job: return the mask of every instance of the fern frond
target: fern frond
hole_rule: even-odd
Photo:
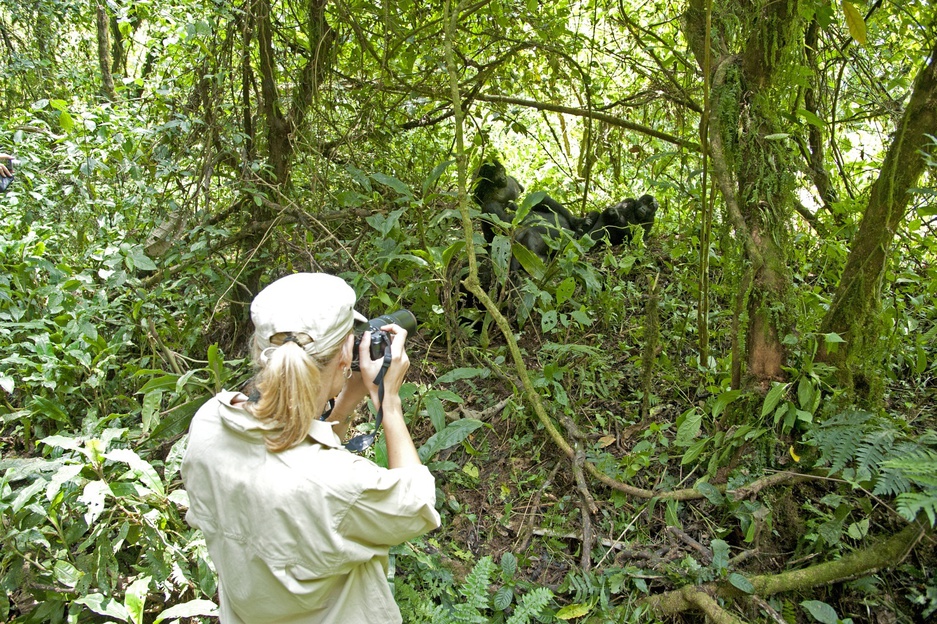
[[[870,433],[863,437],[861,444],[856,453],[857,471],[861,480],[871,480],[879,473],[881,464],[889,455],[894,445],[895,435],[892,430],[882,429]]]
[[[863,437],[863,425],[872,418],[873,414],[866,412],[847,411],[829,418],[818,427],[811,432],[820,455],[818,465],[830,464],[829,474],[834,474],[846,467],[854,458]]]
[[[470,573],[466,578],[460,590],[460,594],[464,597],[466,605],[477,610],[487,609],[489,605],[489,596],[488,591],[490,583],[490,577],[495,568],[493,561],[491,556],[485,556],[477,562]]]
[[[849,428],[838,428],[838,435],[831,439],[832,443],[829,456],[830,464],[829,472],[831,475],[839,472],[845,468],[854,457],[858,450],[862,435],[862,431]]]
[[[909,521],[914,521],[921,512],[926,514],[930,522],[932,527],[937,526],[937,491],[931,490],[923,493],[910,492],[901,494],[897,497],[896,502],[898,513],[904,518]]]
[[[520,601],[511,617],[507,620],[505,624],[527,624],[530,620],[538,617],[543,609],[553,599],[553,593],[549,588],[543,587],[539,587],[525,594]]]
[[[900,470],[895,469],[883,466],[872,492],[875,496],[888,495],[892,496],[910,491],[911,487],[911,483]]]
[[[899,458],[886,461],[885,466],[901,471],[910,481],[926,487],[937,487],[937,451],[921,447],[917,452],[904,455]]]

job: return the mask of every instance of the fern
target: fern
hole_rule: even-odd
[[[937,450],[923,448],[919,448],[917,452],[907,453],[900,458],[887,461],[886,466],[899,470],[910,480],[924,487],[937,487]]]
[[[859,481],[870,481],[879,473],[881,465],[894,446],[895,436],[893,430],[883,429],[864,436],[860,445],[856,452],[857,470],[857,477]]]
[[[553,592],[548,588],[544,587],[540,587],[529,592],[522,598],[511,617],[507,620],[505,624],[527,624],[530,620],[539,616],[543,609],[553,599]]]
[[[911,491],[912,485],[902,470],[891,466],[887,460],[881,463],[879,477],[872,494],[879,495],[896,495]],[[894,447],[888,455],[896,458],[912,456],[921,451],[921,446],[914,442],[902,442]]]
[[[485,556],[475,564],[471,572],[466,578],[459,592],[465,600],[464,605],[472,609],[479,610],[488,608],[489,604],[489,597],[488,590],[490,583],[490,577],[496,566],[493,562],[491,556]]]
[[[836,473],[843,469],[854,457],[862,437],[863,426],[873,415],[867,412],[861,412],[847,411],[830,418],[810,433],[820,454],[818,465],[830,464],[829,474]]]
[[[829,465],[829,474],[840,473],[856,487],[869,481],[874,482],[873,495],[896,495],[896,504],[899,514],[911,521],[924,513],[933,527],[937,525],[937,438],[937,432],[929,430],[918,436],[916,440],[896,442],[900,434],[887,420],[876,419],[868,412],[847,411],[829,419],[810,433],[819,453],[818,465]]]
[[[926,514],[930,522],[932,527],[937,526],[937,490],[930,490],[929,492],[921,493],[910,492],[901,494],[897,497],[896,502],[898,512],[901,516],[909,521],[914,521],[920,513]]]
[[[924,513],[928,518],[932,526],[937,526],[937,450],[920,447],[900,456],[902,458],[885,461],[883,465],[886,469],[895,471],[905,479],[919,487],[920,492],[905,491],[899,494],[896,501],[898,511],[906,520],[913,521],[919,514]]]

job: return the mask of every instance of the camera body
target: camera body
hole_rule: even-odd
[[[396,324],[411,333],[417,328],[417,320],[414,314],[405,308],[392,313],[379,316],[364,323],[359,323],[354,330],[355,338],[352,359],[352,370],[358,370],[359,348],[364,332],[370,330],[370,342],[369,349],[371,360],[382,358],[385,346],[390,346],[391,337],[379,328],[391,324]]]
[[[12,182],[14,178],[13,177],[14,165],[19,165],[20,163],[17,159],[13,158],[6,161],[5,166],[11,176],[0,175],[0,192],[5,192],[8,187]],[[0,164],[4,164],[2,161]]]

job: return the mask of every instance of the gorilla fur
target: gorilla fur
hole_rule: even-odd
[[[630,243],[634,238],[637,226],[643,228],[645,240],[649,235],[654,222],[659,203],[653,196],[646,194],[637,199],[628,198],[600,212],[591,212],[583,220],[583,227],[580,234],[588,234],[595,242],[601,242],[607,239],[611,245],[616,246],[621,244],[627,239]]]
[[[634,239],[634,227],[642,227],[646,238],[650,232],[659,205],[656,199],[650,195],[644,195],[637,199],[628,198],[600,212],[595,211],[581,218],[574,215],[562,204],[546,194],[529,212],[522,225],[515,233],[515,240],[546,262],[554,254],[547,241],[548,237],[566,236],[577,238],[587,234],[596,242],[608,241],[614,246]],[[517,209],[515,202],[525,188],[513,177],[507,174],[506,170],[500,162],[495,160],[479,166],[473,188],[473,197],[483,213],[482,228],[486,243],[491,244],[495,235],[494,223],[499,221],[510,224]]]
[[[483,163],[477,171],[473,190],[473,197],[483,213],[482,228],[485,240],[489,244],[493,241],[495,233],[492,224],[492,216],[506,223],[510,223],[513,217],[512,213],[516,210],[515,201],[525,189],[516,179],[508,175],[503,165],[497,161]]]

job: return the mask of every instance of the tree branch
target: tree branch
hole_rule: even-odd
[[[869,574],[879,570],[899,565],[925,535],[933,535],[933,531],[918,523],[911,523],[900,532],[887,539],[868,548],[851,553],[838,560],[823,563],[800,570],[794,570],[774,575],[759,575],[749,579],[757,595],[763,597],[783,592],[802,591]],[[640,602],[659,615],[671,615],[700,607],[696,594],[703,591],[724,599],[738,599],[746,595],[728,583],[710,583],[699,587],[690,586],[649,597]]]
[[[673,135],[659,131],[649,127],[623,120],[617,117],[597,111],[592,111],[517,98],[497,95],[479,94],[475,99],[495,103],[501,103],[532,108],[538,110],[555,112],[599,120],[611,125],[628,129],[650,136],[692,151],[700,151],[699,143],[685,140]]]

